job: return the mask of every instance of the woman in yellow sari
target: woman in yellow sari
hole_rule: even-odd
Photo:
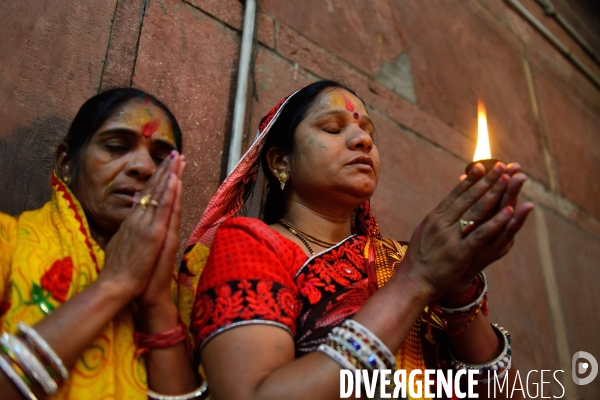
[[[162,398],[157,392],[167,394],[189,393],[182,398],[196,398],[200,392],[185,349],[186,328],[181,324],[171,290],[181,211],[181,180],[186,164],[181,152],[181,133],[176,119],[166,106],[154,97],[137,89],[113,89],[93,97],[83,105],[74,119],[67,135],[56,151],[55,170],[51,178],[52,199],[40,209],[26,212],[17,217],[0,214],[0,321],[2,333],[0,352],[0,391],[2,399],[133,399]]]

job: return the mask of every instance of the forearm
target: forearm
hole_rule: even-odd
[[[149,389],[161,394],[179,394],[191,392],[199,386],[185,347],[185,342],[183,341],[170,347],[149,349],[145,357],[147,366]],[[145,334],[155,334],[176,327],[179,322],[177,306],[168,299],[159,307],[148,308],[142,309],[140,324]]]
[[[57,354],[67,369],[71,369],[81,354],[92,342],[113,317],[122,310],[128,302],[119,288],[109,282],[98,280],[83,291],[70,299],[33,327]],[[0,373],[0,391],[4,400],[23,399],[22,395],[4,373]]]
[[[99,279],[93,283],[87,288],[70,299],[33,327],[43,337],[62,360],[67,369],[71,368],[84,350],[88,347],[107,324],[129,303],[130,299],[124,295],[120,287],[112,282]]]
[[[491,325],[487,317],[480,312],[464,331],[457,335],[450,338],[450,348],[455,358],[466,363],[473,364],[485,364],[497,358],[503,350],[503,342]],[[475,391],[479,396],[480,399],[488,399],[488,385],[493,391],[493,381],[489,383],[480,383],[475,387]],[[500,391],[491,398],[502,399],[508,399],[509,390],[504,390],[504,392]],[[508,373],[509,388],[514,380],[514,374],[515,368],[514,363]]]

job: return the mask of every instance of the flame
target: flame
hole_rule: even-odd
[[[481,100],[478,100],[478,137],[477,144],[474,156],[472,161],[477,161],[491,158],[491,153],[489,141],[486,112],[485,106]]]

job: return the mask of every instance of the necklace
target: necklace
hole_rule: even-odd
[[[305,245],[311,254],[314,255],[315,253],[311,247],[308,243],[309,242],[313,243],[326,248],[333,247],[336,243],[329,243],[308,234],[300,230],[285,219],[282,218],[277,222],[301,240]]]

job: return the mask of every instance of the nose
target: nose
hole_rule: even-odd
[[[130,153],[130,158],[127,162],[126,169],[126,174],[139,180],[145,182],[150,179],[150,178],[156,169],[156,166],[151,156],[148,151],[144,149],[139,150]]]
[[[373,139],[371,135],[359,127],[357,125],[352,131],[348,138],[347,145],[350,150],[360,150],[368,153],[372,150],[373,146]]]

